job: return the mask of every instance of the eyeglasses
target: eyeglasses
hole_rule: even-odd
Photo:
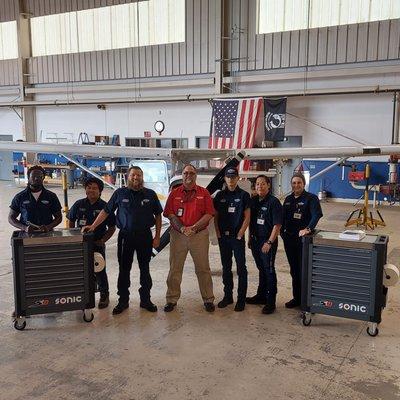
[[[194,172],[183,172],[183,175],[196,175],[196,173]]]

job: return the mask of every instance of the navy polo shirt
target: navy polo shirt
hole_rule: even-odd
[[[77,221],[77,226],[80,227],[93,224],[93,223],[99,214],[104,208],[107,203],[103,199],[99,198],[95,203],[91,204],[87,197],[75,202],[69,211],[67,215],[68,220],[75,222]],[[116,225],[115,215],[112,213],[108,215],[107,219],[98,226],[94,232],[94,241],[102,239],[106,232],[108,227],[112,227]]]
[[[250,231],[250,235],[259,238],[267,240],[272,232],[274,225],[282,225],[282,207],[280,201],[274,196],[269,193],[262,199],[258,196],[253,197],[251,200],[251,212]]]
[[[107,204],[104,209],[108,214],[114,213],[117,209],[116,219],[118,228],[123,231],[130,232],[142,231],[150,229],[155,223],[155,216],[162,214],[162,207],[156,193],[152,190],[147,188],[143,188],[137,191],[124,187],[116,190]]]
[[[221,235],[232,236],[236,236],[238,233],[243,223],[244,217],[244,211],[250,207],[250,194],[237,186],[234,191],[230,191],[227,188],[217,193],[214,199],[214,207],[218,214],[218,225]]]
[[[284,214],[282,230],[285,233],[294,235],[298,235],[299,231],[308,227],[312,230],[315,228],[319,220],[323,215],[319,200],[317,196],[308,192],[304,191],[299,197],[295,198],[293,193],[286,197],[283,206]]]
[[[28,221],[38,226],[47,225],[54,221],[55,215],[61,211],[61,205],[56,194],[48,190],[43,187],[42,191],[37,201],[28,186],[27,188],[16,195],[13,199],[10,206],[11,209],[20,214],[20,218],[19,221],[26,225]]]

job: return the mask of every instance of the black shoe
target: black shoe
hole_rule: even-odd
[[[117,315],[122,313],[123,311],[129,307],[129,303],[121,303],[119,302],[114,308],[112,312],[113,315]]]
[[[263,298],[258,295],[257,295],[250,297],[246,297],[246,302],[247,304],[266,305],[267,303],[266,299]]]
[[[100,295],[100,299],[98,304],[98,308],[101,309],[107,308],[109,304],[109,294],[107,293],[101,293]]]
[[[267,304],[263,307],[262,312],[264,314],[272,314],[275,310],[276,308],[275,304]]]
[[[204,305],[206,311],[209,312],[214,312],[215,310],[215,305],[213,303],[209,302],[205,302]]]
[[[218,304],[218,308],[224,308],[231,304],[233,304],[233,300],[232,297],[224,297]]]
[[[291,308],[295,308],[300,306],[300,302],[294,299],[291,300],[285,303],[285,307],[291,309]]]
[[[143,303],[141,301],[140,306],[140,307],[145,309],[150,312],[157,312],[157,306],[150,301],[149,302]]]
[[[176,306],[176,303],[166,303],[164,307],[164,312],[169,312],[173,311]]]
[[[245,308],[245,302],[243,301],[238,301],[235,306],[234,311],[239,312],[243,311]]]

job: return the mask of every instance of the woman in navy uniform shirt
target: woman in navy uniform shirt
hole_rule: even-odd
[[[257,195],[251,199],[250,241],[249,244],[257,267],[259,271],[259,284],[256,296],[246,298],[247,304],[263,304],[264,306],[262,313],[266,314],[270,314],[274,312],[276,307],[277,281],[275,266],[275,260],[278,244],[278,237],[282,222],[282,207],[278,199],[270,193],[271,182],[269,178],[264,175],[259,175],[256,180],[255,188]]]
[[[69,221],[69,227],[73,229],[76,225],[81,228],[87,225],[91,225],[99,214],[104,208],[107,203],[100,197],[104,187],[103,182],[97,178],[91,177],[86,180],[84,184],[86,193],[86,197],[75,202],[67,214],[67,218]],[[116,229],[115,215],[112,212],[103,223],[98,226],[94,233],[94,251],[101,253],[105,259],[105,244],[112,236]],[[96,274],[96,278],[100,294],[100,300],[98,304],[99,309],[106,308],[109,304],[109,286],[106,268]]]
[[[302,263],[302,236],[306,235],[312,232],[323,215],[318,197],[311,193],[305,191],[305,177],[300,173],[295,173],[292,177],[291,181],[292,193],[286,197],[283,206],[283,213],[282,236],[284,243],[285,250],[290,267],[290,271],[292,279],[293,298],[285,304],[286,308],[294,308],[300,306],[301,302],[301,285]]]

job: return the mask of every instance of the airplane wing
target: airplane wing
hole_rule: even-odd
[[[26,142],[5,142],[0,142],[0,150],[9,150],[15,152],[48,153],[53,154],[68,154],[85,156],[110,157],[121,157],[145,159],[171,159],[175,161],[189,162],[195,160],[224,159],[231,157],[235,157],[242,150],[238,149],[183,149],[149,148],[119,146],[71,144],[38,143]],[[267,148],[245,149],[245,158],[254,160],[302,157],[322,158],[337,157],[349,157],[366,156],[370,157],[383,155],[400,154],[400,145],[379,145],[375,146],[322,147],[280,148]]]

